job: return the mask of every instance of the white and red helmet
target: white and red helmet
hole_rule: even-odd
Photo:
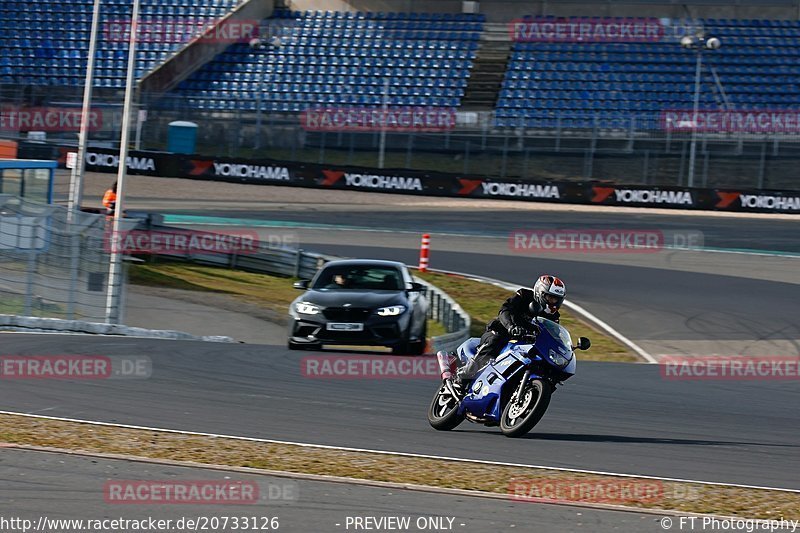
[[[566,287],[562,280],[552,275],[542,275],[533,286],[534,297],[542,307],[543,311],[549,314],[553,314],[557,312],[565,299],[566,293]]]

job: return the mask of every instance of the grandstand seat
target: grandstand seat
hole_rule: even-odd
[[[626,127],[632,116],[655,122],[663,109],[691,108],[693,95],[694,54],[679,47],[677,37],[651,43],[559,43],[514,42],[496,109],[497,127],[518,127],[520,121],[511,119],[523,114],[527,127],[541,127],[550,120],[529,114],[543,109],[554,109],[565,118],[561,127],[592,127],[595,117],[603,117],[603,126]],[[798,36],[797,32],[798,21],[706,19],[703,23],[709,33],[723,37],[726,46],[718,52],[705,54],[705,64],[714,67],[732,104],[736,106],[756,105],[766,109],[787,109],[800,96],[796,85],[790,85],[800,72],[796,56],[800,54],[792,44]],[[711,109],[720,104],[717,87],[710,73],[703,76],[701,104]]]
[[[24,63],[15,64],[11,74],[4,74],[3,83],[21,84],[78,86],[83,84],[85,73],[85,62],[88,49],[92,6],[92,0],[39,0],[35,2],[5,2],[0,5],[0,57],[27,57]],[[235,7],[239,0],[200,0],[184,6],[185,0],[142,0],[142,15],[157,21],[147,13],[160,13],[161,20],[168,21],[191,13],[192,19],[209,23],[213,17],[221,15]],[[96,85],[103,87],[121,87],[127,60],[127,40],[101,28],[96,56],[98,67]],[[168,39],[176,42],[142,42],[140,49],[154,53],[146,56],[137,55],[137,74],[142,75],[192,36],[185,35],[180,39]],[[110,20],[126,20],[130,15],[130,3],[125,1],[103,2],[104,25]],[[70,65],[55,75],[43,71],[56,58],[60,65]],[[32,35],[35,31],[36,39],[25,37],[2,39],[3,35]],[[123,66],[102,64],[107,60],[118,60]]]
[[[265,51],[263,71],[273,78],[264,86],[264,98],[280,102],[280,110],[301,109],[308,103],[324,104],[381,105],[385,78],[392,79],[390,103],[396,105],[458,106],[478,44],[475,40],[482,29],[482,18],[474,15],[438,17],[414,13],[367,13],[323,11],[292,12],[276,9],[273,19],[293,19],[298,23],[292,35],[285,40],[283,48]],[[252,53],[247,45],[242,43],[233,45],[223,54],[194,74],[173,92],[177,96],[185,96],[197,86],[207,86],[210,74],[223,71],[236,79],[244,79],[247,74],[261,72],[261,55]],[[260,88],[258,83],[252,83],[248,94],[255,98]],[[390,31],[392,39],[385,39]]]

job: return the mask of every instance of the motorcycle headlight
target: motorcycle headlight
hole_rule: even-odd
[[[300,302],[295,305],[295,310],[301,314],[314,315],[319,313],[321,309],[320,307],[314,304],[307,302]]]
[[[560,367],[565,367],[569,363],[569,359],[558,353],[552,349],[550,349],[548,355],[549,359],[556,365]]]
[[[390,316],[396,316],[402,314],[406,309],[406,307],[402,305],[398,305],[394,306],[385,307],[381,308],[376,311],[376,314],[383,317]]]

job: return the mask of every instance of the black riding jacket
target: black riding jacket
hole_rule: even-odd
[[[507,299],[501,307],[498,316],[487,325],[487,329],[499,334],[508,335],[511,329],[516,326],[529,327],[532,317],[529,309],[529,305],[534,299],[534,293],[532,289],[520,288],[514,295]],[[560,314],[557,310],[555,314],[550,314],[543,311],[536,315],[559,323]]]

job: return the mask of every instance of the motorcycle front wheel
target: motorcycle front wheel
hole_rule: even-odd
[[[453,429],[465,420],[465,415],[458,413],[459,400],[453,395],[443,383],[431,402],[428,413],[428,419],[431,426],[435,429],[442,431],[448,431]]]
[[[550,384],[542,379],[535,379],[529,381],[520,399],[515,402],[509,401],[502,413],[500,427],[503,434],[509,437],[519,437],[529,432],[541,419],[548,408],[552,392]]]

